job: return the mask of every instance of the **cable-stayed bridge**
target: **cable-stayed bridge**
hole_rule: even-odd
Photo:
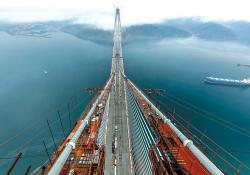
[[[160,175],[220,175],[230,173],[235,174],[239,174],[240,170],[235,164],[231,163],[221,157],[219,158],[225,162],[225,166],[220,163],[216,164],[194,144],[194,137],[188,136],[181,131],[172,120],[170,116],[164,115],[154,104],[126,75],[124,69],[122,47],[122,33],[120,15],[120,11],[117,7],[115,15],[112,62],[110,74],[108,79],[104,85],[96,94],[77,122],[75,126],[63,142],[49,158],[47,162],[41,167],[36,169],[32,174],[44,174],[55,175],[59,174],[66,175],[82,174],[129,175],[136,174],[149,175],[153,174]],[[215,154],[218,152],[211,150]]]

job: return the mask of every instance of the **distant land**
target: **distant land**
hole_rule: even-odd
[[[145,39],[154,40],[161,40],[167,38],[183,38],[194,37],[205,40],[212,41],[232,41],[239,42],[245,44],[250,44],[250,22],[245,21],[213,22],[205,22],[197,18],[180,18],[174,19],[166,20],[160,23],[150,24],[144,24],[128,26],[124,28],[123,37],[123,41],[124,43],[145,41]],[[4,31],[11,35],[21,35],[39,37],[50,37],[51,32],[56,32],[61,31],[75,36],[82,39],[88,40],[102,44],[112,44],[112,31],[102,29],[92,26],[85,24],[77,24],[72,21],[55,21],[53,22],[47,22],[25,23],[8,23],[0,22],[0,31]]]

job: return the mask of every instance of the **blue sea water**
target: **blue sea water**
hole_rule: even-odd
[[[69,124],[67,106],[68,102],[72,105],[72,124],[77,119],[91,97],[82,89],[88,87],[99,87],[108,79],[111,62],[112,45],[101,45],[74,37],[64,33],[53,33],[50,38],[44,38],[21,36],[12,36],[0,31],[0,165],[0,174],[4,173],[14,159],[9,159],[22,150],[24,157],[17,165],[14,174],[21,174],[29,164],[34,168],[44,162],[47,158],[42,145],[42,141],[46,142],[50,152],[54,149],[46,123],[47,118],[50,122],[58,145],[63,137],[61,127],[58,121],[57,110],[60,110],[65,130],[69,133]],[[213,42],[203,41],[193,38],[187,39],[171,39],[158,42],[152,41],[133,43],[128,43],[123,47],[125,71],[129,78],[142,88],[161,88],[166,90],[165,97],[156,97],[171,109],[175,109],[183,118],[203,131],[219,144],[228,150],[234,151],[233,154],[248,165],[250,165],[250,152],[250,138],[228,128],[208,117],[184,107],[167,97],[171,95],[186,103],[193,105],[200,109],[205,110],[222,119],[233,123],[250,131],[250,88],[215,86],[204,84],[203,81],[206,76],[213,76],[225,78],[243,79],[250,76],[250,69],[245,67],[236,67],[238,63],[250,64],[250,47],[236,43],[224,42]],[[167,113],[166,107],[160,106]],[[77,109],[73,108],[78,105]]]
[[[224,42],[211,42],[198,40],[193,37],[188,39],[184,39],[164,40],[160,42],[143,44],[139,43],[126,46],[124,50],[126,70],[128,77],[133,80],[142,88],[161,88],[166,90],[165,97],[156,97],[164,106],[157,102],[165,113],[169,112],[168,107],[173,112],[174,110],[186,120],[203,132],[217,143],[222,146],[236,157],[249,166],[250,164],[250,155],[249,151],[250,145],[250,137],[241,133],[237,127],[244,128],[249,134],[250,128],[250,88],[245,88],[225,86],[220,86],[205,84],[203,81],[206,76],[239,79],[248,78],[250,75],[250,69],[245,67],[237,67],[238,63],[250,64],[250,47],[236,43]],[[227,159],[239,168],[239,164],[230,158],[219,149],[218,152]],[[214,160],[224,168],[224,163],[215,156]],[[205,111],[210,115],[204,115],[204,113],[196,112],[192,106],[199,110]],[[249,169],[243,168],[241,174],[249,174]],[[233,174],[233,169],[225,167],[228,173]],[[228,122],[232,125],[238,125],[233,127],[228,127]],[[210,157],[214,157],[214,154],[210,155]],[[215,150],[218,148],[212,146]],[[192,107],[187,108],[187,105]],[[201,135],[196,136],[201,137]]]
[[[69,123],[67,105],[71,103],[71,114],[72,126],[90,99],[89,94],[82,89],[89,87],[99,87],[105,82],[108,77],[110,70],[111,47],[102,46],[62,33],[54,33],[51,38],[44,38],[21,36],[11,36],[5,33],[0,33],[0,117],[0,174],[4,174],[14,159],[7,159],[17,155],[18,152],[22,152],[25,156],[17,165],[13,174],[22,174],[30,163],[33,169],[47,159],[42,143],[42,140],[46,142],[50,152],[54,149],[46,121],[47,118],[50,123],[56,139],[56,143],[59,144],[63,137],[61,127],[58,119],[57,110],[60,110],[65,130],[69,133]]]

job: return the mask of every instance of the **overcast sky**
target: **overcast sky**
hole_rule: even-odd
[[[0,0],[0,20],[19,21],[25,22],[34,21],[60,20],[69,19],[74,19],[78,22],[95,24],[106,28],[113,27],[113,20],[114,6],[121,6],[122,20],[123,25],[126,25],[140,23],[147,23],[158,22],[168,18],[187,17],[196,17],[194,16],[203,17],[207,20],[246,20],[250,21],[250,0],[125,0],[121,1],[109,0]]]

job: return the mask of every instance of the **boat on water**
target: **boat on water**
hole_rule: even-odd
[[[239,66],[244,67],[250,67],[250,64],[237,64],[238,67],[241,67]]]
[[[222,85],[237,86],[250,86],[250,78],[245,79],[241,80],[227,79],[222,78],[210,77],[206,77],[204,81],[206,83],[211,84]]]

